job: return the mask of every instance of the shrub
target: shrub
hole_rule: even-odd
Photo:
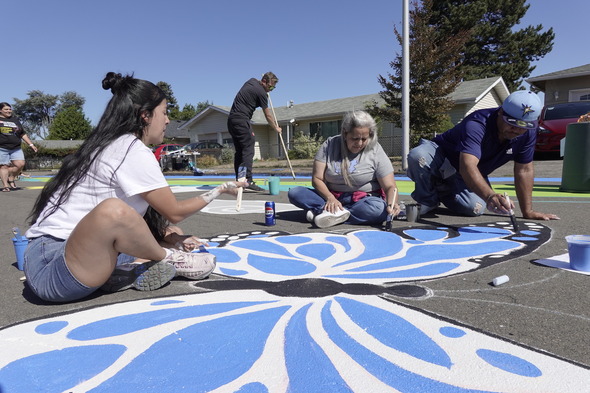
[[[205,168],[219,165],[219,161],[212,155],[203,155],[199,157],[198,156],[197,161],[198,167],[203,167]]]
[[[320,136],[313,137],[300,131],[295,134],[292,142],[292,146],[289,152],[289,159],[308,159],[313,158],[321,145],[324,139]]]
[[[226,164],[233,163],[235,153],[235,149],[231,146],[227,144],[224,144],[222,150],[221,149],[220,160],[221,164]]]

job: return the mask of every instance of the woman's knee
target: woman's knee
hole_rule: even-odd
[[[109,198],[98,204],[92,211],[96,212],[98,217],[106,220],[111,223],[124,224],[129,223],[138,218],[142,219],[140,215],[129,205],[120,199],[116,198]]]

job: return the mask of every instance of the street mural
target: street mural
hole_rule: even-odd
[[[515,234],[507,221],[457,227],[414,226],[389,232],[371,229],[330,232],[289,233],[273,230],[221,235],[210,237],[207,251],[216,255],[218,263],[214,274],[208,280],[190,282],[195,294],[120,303],[24,323],[0,331],[0,392],[231,392],[250,393],[283,392],[539,392],[585,391],[590,371],[571,363],[406,305],[396,301],[403,297],[425,298],[433,294],[428,288],[428,280],[461,274],[530,253],[550,238],[550,229],[539,223],[522,223],[522,230]]]

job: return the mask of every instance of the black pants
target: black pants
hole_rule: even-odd
[[[235,149],[234,162],[234,168],[236,175],[236,181],[238,178],[239,167],[246,167],[246,179],[250,184],[252,181],[252,172],[255,142],[255,138],[251,128],[249,119],[237,118],[229,118],[227,124],[229,132],[232,138]]]

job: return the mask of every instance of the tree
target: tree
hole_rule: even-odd
[[[421,5],[415,0],[410,15],[410,82],[410,144],[415,146],[421,137],[431,138],[434,132],[446,131],[449,121],[448,113],[454,104],[448,97],[461,81],[461,74],[458,69],[461,56],[460,50],[468,39],[470,33],[466,31],[459,31],[450,36],[443,34],[430,24],[432,0],[423,0]],[[379,82],[385,90],[379,93],[385,102],[385,106],[380,106],[374,103],[368,107],[369,112],[375,117],[390,121],[401,127],[402,56],[398,54],[395,60],[390,63],[393,73],[378,77]],[[395,26],[394,32],[401,45],[403,37]]]
[[[81,108],[73,105],[70,105],[59,111],[53,120],[49,129],[49,133],[46,139],[53,140],[79,140],[84,139],[88,136],[92,129],[90,122],[85,116]]]
[[[37,137],[41,139],[45,138],[49,131],[52,122],[57,113],[66,108],[73,107],[81,110],[85,102],[84,98],[71,90],[60,95],[54,95],[46,94],[39,90],[33,90],[28,92],[28,98],[23,100],[14,98],[15,103],[14,107],[15,113],[19,118],[30,136],[34,138]]]
[[[55,112],[59,97],[56,95],[48,95],[39,90],[33,90],[28,92],[28,98],[24,100],[14,99],[15,103],[14,108],[16,114],[20,119],[30,136],[37,136],[42,139],[46,135]]]
[[[542,33],[543,25],[529,26],[515,30],[530,6],[525,0],[433,0],[432,13],[429,22],[444,35],[451,36],[461,31],[471,31],[471,36],[461,51],[463,55],[460,70],[466,80],[480,79],[485,77],[502,76],[510,91],[517,90],[525,79],[530,76],[535,67],[531,63],[543,57],[551,51],[555,35],[552,28]]]
[[[178,119],[179,112],[179,107],[176,99],[174,96],[171,85],[165,82],[161,81],[156,84],[160,89],[162,89],[166,97],[167,103],[168,114],[170,119],[174,120]]]
[[[187,121],[193,117],[197,114],[197,110],[194,105],[190,104],[185,104],[182,110],[178,114],[177,120]]]

